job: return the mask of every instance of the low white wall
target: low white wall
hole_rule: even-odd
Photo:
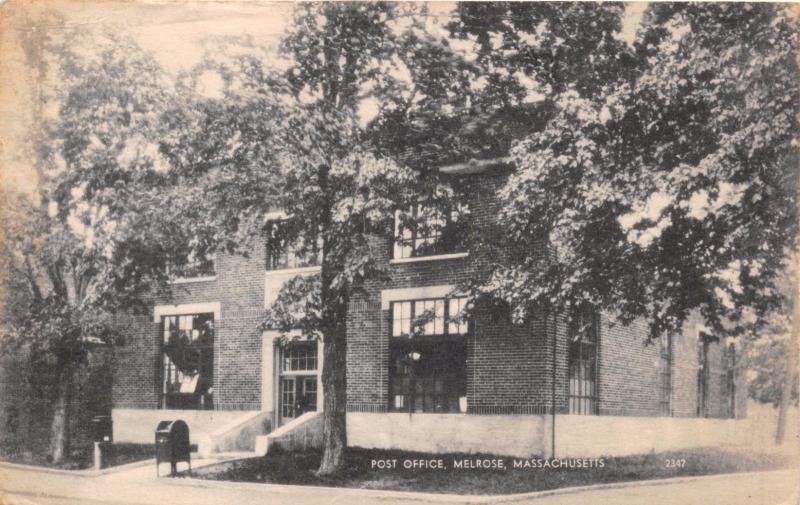
[[[775,440],[779,410],[770,404],[762,404],[750,399],[747,405],[748,438],[747,443],[754,447],[771,447],[775,445]],[[793,406],[788,409],[785,426],[785,442],[794,444],[795,454],[800,450],[800,413],[797,407]]]
[[[542,416],[442,414],[374,413],[347,413],[347,436],[349,445],[364,448],[397,449],[434,453],[454,452],[473,453],[486,453],[519,457],[527,457],[544,453],[545,422]]]
[[[127,442],[153,444],[154,440],[156,427],[160,421],[181,419],[189,425],[191,443],[199,444],[201,438],[207,437],[228,425],[250,418],[259,411],[224,411],[202,410],[173,410],[151,409],[112,409],[114,442]]]
[[[743,420],[690,418],[603,416],[558,415],[556,419],[556,457],[585,457],[620,456],[703,447],[718,447],[744,443],[748,433],[748,425]],[[546,444],[549,452],[551,442],[547,440]]]
[[[518,457],[544,456],[551,457],[552,431],[552,417],[544,415],[486,415],[379,413],[347,413],[348,444],[356,447],[406,450],[433,453],[461,452],[468,453],[482,453]],[[620,456],[703,447],[717,447],[746,444],[749,432],[748,422],[740,420],[650,417],[557,415],[556,420],[555,457],[587,457]]]

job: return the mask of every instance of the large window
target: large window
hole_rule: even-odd
[[[466,412],[466,343],[464,337],[468,331],[468,324],[464,317],[466,298],[450,298],[392,302],[391,308],[392,318],[390,348],[390,388],[389,409],[395,411],[420,412]]]
[[[214,317],[213,313],[165,316],[161,318],[161,337],[160,341],[161,353],[161,407],[169,409],[213,409],[213,371]]]
[[[272,238],[267,241],[266,254],[266,270],[277,270],[301,268],[321,265],[322,245],[321,240],[306,244],[302,238],[288,245],[285,240],[276,238]]]
[[[659,414],[663,416],[672,416],[672,337],[668,334],[663,334],[659,341],[659,354],[660,358],[659,375]]]
[[[736,418],[736,356],[734,344],[730,344],[727,349],[725,354],[726,368],[726,377],[725,375],[727,413],[730,418]]]
[[[446,298],[393,302],[391,307],[392,317],[392,337],[424,336],[465,335],[468,330],[468,324],[464,316],[464,311],[467,301],[467,297]]]
[[[467,208],[463,203],[445,208],[422,205],[416,205],[409,211],[405,212],[397,211],[395,218],[395,239],[393,253],[393,257],[397,259],[455,253],[463,243],[464,237]]]
[[[710,344],[708,339],[701,335],[698,345],[698,362],[697,385],[697,417],[708,417],[708,395],[709,373],[710,373],[708,359],[709,346]]]
[[[599,337],[599,314],[592,310],[583,310],[575,322],[571,325],[568,354],[569,363],[568,400],[570,414],[592,415],[597,414],[597,353]]]

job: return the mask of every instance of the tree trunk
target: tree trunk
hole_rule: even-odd
[[[791,400],[793,390],[798,378],[798,342],[800,342],[800,283],[796,279],[794,283],[793,304],[792,327],[787,344],[788,348],[786,354],[786,359],[783,385],[782,385],[775,439],[776,445],[782,445],[785,439],[786,423],[786,419]]]
[[[343,469],[345,458],[345,449],[347,445],[346,426],[346,342],[345,321],[336,321],[335,330],[331,331],[331,335],[324,335],[324,359],[322,373],[322,381],[324,398],[323,425],[323,457],[316,475],[331,475]]]
[[[50,436],[50,455],[53,463],[58,464],[62,462],[69,452],[69,408],[70,394],[72,379],[72,374],[68,366],[64,366],[59,376],[59,380],[56,386],[56,398]]]

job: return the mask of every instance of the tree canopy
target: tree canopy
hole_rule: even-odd
[[[57,393],[51,438],[51,456],[58,464],[68,449],[69,397],[75,373],[84,365],[91,345],[113,343],[116,332],[114,314],[145,308],[144,297],[167,279],[166,265],[187,247],[169,254],[170,244],[181,243],[171,232],[171,208],[164,190],[166,167],[161,164],[156,142],[169,89],[151,58],[114,34],[91,38],[73,31],[47,40],[38,54],[48,79],[42,83],[42,115],[30,138],[39,174],[37,195],[19,195],[4,190],[2,258],[4,268],[3,350],[9,353],[24,347],[33,359],[49,363]],[[89,42],[97,50],[85,51]]]
[[[583,72],[557,74],[558,87],[548,81],[555,66],[537,63],[534,55],[507,60],[509,75],[532,68],[531,74],[548,89],[547,99],[555,108],[545,127],[517,141],[511,152],[514,171],[500,195],[503,205],[499,221],[517,254],[498,268],[482,290],[509,300],[521,318],[531,305],[540,304],[568,311],[586,303],[618,315],[623,322],[641,317],[650,322],[652,335],[679,330],[689,313],[697,309],[717,333],[739,333],[765,321],[766,316],[778,307],[781,297],[774,285],[796,236],[798,77],[796,56],[798,47],[797,22],[783,6],[738,4],[653,4],[648,9],[632,49],[614,40],[621,13],[612,6],[596,8],[598,16],[559,17],[559,23],[572,23],[553,36],[569,48],[581,49],[589,39],[604,50],[575,53],[574,59],[593,77],[585,81]],[[549,241],[552,253],[546,259],[524,253],[541,240]],[[593,74],[594,63],[606,70]]]

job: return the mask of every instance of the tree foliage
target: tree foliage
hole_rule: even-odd
[[[3,264],[5,268],[3,310],[4,352],[26,349],[33,359],[48,363],[53,371],[53,384],[57,391],[51,438],[52,459],[59,463],[68,449],[69,397],[76,372],[85,364],[91,345],[114,343],[114,313],[144,307],[142,297],[166,277],[165,267],[171,256],[164,252],[174,240],[167,223],[170,213],[163,187],[165,171],[156,144],[163,107],[168,101],[160,71],[148,56],[115,35],[92,37],[67,31],[62,37],[52,39],[40,50],[48,79],[42,83],[43,110],[49,111],[31,137],[39,170],[38,195],[4,194]]]
[[[584,33],[605,50],[574,53],[573,59],[586,69],[591,79],[524,58],[509,61],[508,75],[531,66],[531,76],[546,86],[555,111],[544,127],[516,143],[511,155],[516,169],[500,195],[503,203],[500,220],[516,254],[498,268],[484,290],[510,300],[521,317],[533,303],[566,310],[587,303],[617,314],[623,322],[642,317],[650,322],[652,335],[678,330],[689,313],[697,309],[717,332],[741,333],[747,326],[763,324],[767,315],[778,307],[781,297],[774,284],[797,232],[796,187],[798,89],[796,20],[782,6],[738,4],[660,4],[649,7],[633,48],[614,42],[621,11],[583,4],[598,15],[559,17],[559,22],[572,23],[552,35],[571,50],[585,47]],[[547,258],[525,254],[541,241],[549,241],[552,253]],[[559,86],[549,85],[554,74]]]
[[[248,254],[255,239],[293,248],[296,255],[320,254],[320,274],[293,279],[282,289],[264,324],[283,330],[299,328],[323,342],[325,357],[323,370],[325,455],[319,472],[331,473],[341,469],[346,444],[345,415],[346,322],[349,299],[362,287],[365,280],[381,276],[371,247],[373,235],[391,235],[395,209],[407,207],[421,188],[432,194],[439,190],[437,184],[425,184],[415,171],[372,148],[359,123],[359,106],[369,97],[382,96],[386,89],[397,90],[403,83],[388,72],[386,67],[398,64],[403,44],[393,24],[401,7],[391,4],[299,4],[290,31],[281,45],[289,67],[281,75],[254,51],[222,53],[187,76],[187,86],[201,82],[196,77],[210,72],[223,77],[221,94],[200,98],[185,127],[164,144],[186,189],[208,195],[197,202],[198,211],[217,231],[217,242],[228,250]]]

